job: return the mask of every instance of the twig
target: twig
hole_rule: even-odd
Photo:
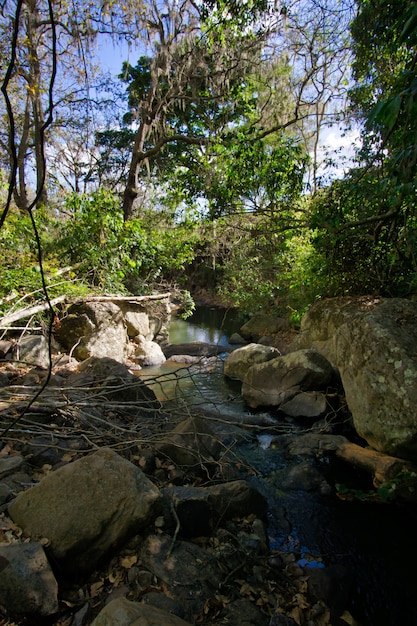
[[[172,500],[171,505],[171,511],[176,521],[176,527],[171,543],[170,547],[167,553],[167,560],[171,556],[174,546],[176,542],[179,531],[180,531],[181,525],[175,506],[174,502]]]

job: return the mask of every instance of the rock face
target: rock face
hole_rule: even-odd
[[[253,408],[268,406],[279,406],[289,401],[301,392],[321,389],[330,383],[334,374],[333,368],[326,358],[313,350],[299,350],[258,365],[253,365],[248,371],[244,379],[242,387],[242,395],[246,403]]]
[[[73,349],[73,354],[75,358],[81,361],[93,356],[100,357],[110,356],[121,363],[125,358],[128,336],[123,314],[119,307],[111,302],[83,302],[74,304],[69,308],[67,317],[63,318],[56,333],[57,338],[64,347],[69,350]]]
[[[124,362],[128,354],[129,341],[134,339],[137,344],[141,342],[151,342],[157,337],[164,338],[164,327],[170,316],[169,298],[163,295],[160,300],[151,295],[147,301],[145,297],[139,302],[132,297],[132,301],[126,299],[104,300],[100,301],[90,300],[74,303],[68,308],[67,315],[61,319],[55,331],[56,338],[65,349],[71,350],[73,355],[77,360],[82,361],[92,356],[99,357],[110,357],[120,362]]]
[[[227,358],[224,363],[224,374],[230,378],[237,379],[243,381],[244,378],[249,368],[253,365],[269,361],[281,355],[277,348],[275,348],[254,343],[251,343],[233,351]]]
[[[67,465],[45,477],[39,484],[19,494],[9,507],[9,513],[12,519],[32,537],[47,538],[50,544],[48,550],[56,564],[67,574],[91,571],[110,551],[149,523],[158,508],[160,497],[159,491],[138,468],[109,449],[100,449],[98,452]]]
[[[297,346],[310,345],[327,357],[339,370],[347,401],[357,432],[376,450],[411,460],[417,460],[417,423],[416,419],[417,389],[417,303],[402,299],[385,299],[364,298],[358,299],[341,298],[316,303],[304,317]]]

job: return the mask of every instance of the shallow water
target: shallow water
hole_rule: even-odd
[[[267,430],[269,414],[256,414],[257,423],[264,421],[264,427],[252,441],[241,446],[240,453],[260,474],[253,480],[269,501],[268,529],[271,547],[284,551],[297,551],[301,565],[305,565],[305,555],[314,556],[313,565],[343,564],[352,574],[352,601],[349,610],[362,626],[397,626],[417,624],[416,584],[417,544],[415,540],[416,516],[414,511],[382,504],[340,501],[335,495],[324,498],[304,491],[282,492],[274,482],[274,472],[285,470],[285,460],[280,451],[267,447],[272,435]],[[187,366],[169,362],[158,368],[145,368],[140,375],[149,381],[161,401],[169,401],[166,406],[203,409],[207,414],[217,415],[235,422],[251,423],[256,415],[247,410],[241,398],[239,385],[225,379],[222,373],[224,354],[218,359],[202,359],[197,365]],[[228,336],[239,329],[240,324],[217,309],[201,308],[188,320],[174,319],[169,330],[171,343],[208,342],[228,347]],[[294,424],[282,424],[286,433],[294,429]]]

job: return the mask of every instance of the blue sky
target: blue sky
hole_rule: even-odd
[[[132,65],[135,65],[141,53],[138,47],[130,47],[124,42],[117,44],[109,38],[107,42],[103,42],[99,47],[96,54],[98,60],[105,71],[109,71],[112,75],[116,75],[120,73],[122,69],[122,65],[124,61],[129,60]]]

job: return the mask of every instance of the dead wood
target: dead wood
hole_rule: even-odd
[[[134,303],[148,301],[168,299],[171,295],[169,292],[164,294],[156,294],[141,296],[89,296],[74,300],[76,301],[95,302],[130,302]]]
[[[22,309],[8,315],[7,315],[0,319],[0,326],[3,327],[8,326],[19,320],[32,316],[38,313],[46,310],[52,306],[52,307],[57,304],[66,300],[67,296],[66,295],[62,295],[53,299],[49,302],[45,302],[28,308]]]
[[[416,466],[406,460],[390,456],[374,450],[362,447],[352,443],[348,442],[340,444],[336,451],[337,457],[359,469],[371,474],[373,478],[373,483],[375,487],[379,487],[383,483],[388,482],[395,478],[402,471],[416,471]]]
[[[0,319],[0,328],[5,329],[15,322],[22,319],[27,318],[46,310],[51,306],[67,301],[68,302],[125,302],[138,303],[146,301],[150,301],[168,299],[172,295],[168,292],[163,294],[156,294],[141,296],[93,296],[78,298],[69,298],[65,295],[61,295],[49,301],[51,302],[46,302],[16,311],[7,315]]]

